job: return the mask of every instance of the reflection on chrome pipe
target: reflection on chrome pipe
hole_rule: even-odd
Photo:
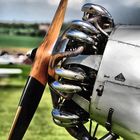
[[[101,17],[95,17],[88,20],[91,24],[92,22],[98,30],[107,37],[109,37],[108,33],[107,33],[99,26],[98,21],[98,19]]]
[[[81,10],[82,11],[86,13],[92,14],[95,16],[93,17],[98,16],[104,16],[110,18],[112,18],[111,14],[103,7],[102,6],[90,3],[88,3],[84,5]],[[88,17],[85,17],[82,19],[86,18],[85,20],[87,20],[87,18]]]
[[[61,68],[56,68],[55,70],[55,74],[57,74],[57,75],[66,79],[78,81],[82,81],[86,78],[85,77],[82,73],[76,72],[69,70],[68,70]]]
[[[66,36],[67,38],[76,40],[87,43],[88,44],[94,44],[95,42],[90,36],[80,31],[71,29],[71,31],[70,29],[67,33],[66,31]]]
[[[59,92],[63,92],[69,94],[77,93],[78,92],[82,91],[81,87],[73,85],[62,84],[56,81],[52,83],[51,86],[52,88],[59,91]]]
[[[65,51],[65,50],[67,46],[69,39],[65,39],[67,38],[63,39],[62,40],[57,42],[53,51],[53,54],[60,53],[66,52]]]
[[[57,109],[53,109],[52,114],[53,118],[55,119],[66,123],[74,121],[78,121],[79,120],[79,116],[76,115],[69,112],[67,112],[61,111]]]
[[[108,37],[108,34],[105,32],[108,32],[106,29],[109,29],[109,32],[110,32],[112,28],[113,26],[114,28],[114,22],[112,17],[110,13],[103,7],[102,6],[90,3],[88,3],[84,5],[81,10],[84,12],[83,20],[87,21],[94,25],[96,28],[98,30],[103,34]]]
[[[106,31],[102,29],[96,21],[95,24],[95,25],[97,29],[107,37],[109,38],[109,37],[108,33],[104,32]]]
[[[100,33],[92,24],[86,21],[76,20],[72,21],[72,22],[70,26],[71,29],[72,27],[81,31],[88,32],[86,33],[96,34]]]
[[[71,122],[62,122],[56,119],[53,119],[54,123],[59,126],[67,128],[68,127],[74,127],[79,124],[79,121],[75,120]]]

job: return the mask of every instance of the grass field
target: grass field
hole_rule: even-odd
[[[24,138],[24,140],[63,140],[67,139],[68,140],[72,140],[72,139],[66,132],[63,128],[59,128],[55,125],[53,123],[51,117],[51,101],[50,96],[48,92],[48,90],[46,90],[43,97],[38,109],[33,120],[32,121],[30,126]],[[6,87],[6,89],[5,91],[5,87],[1,87],[0,90],[0,140],[6,140],[11,124],[13,120],[18,103],[21,95],[22,89],[21,87]]]
[[[30,49],[38,47],[41,43],[43,39],[44,38],[38,37],[25,36],[9,35],[4,35],[0,34],[0,52],[2,51],[6,51],[12,54],[16,54],[21,53],[26,54]]]
[[[21,48],[19,47],[24,48],[33,48],[38,47],[42,40],[42,38],[38,37],[22,36],[4,35],[0,34],[0,48],[14,48],[12,47],[16,48],[15,47],[19,48],[17,47]]]

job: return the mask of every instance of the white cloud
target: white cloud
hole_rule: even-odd
[[[123,2],[125,6],[133,6],[133,4],[136,8],[136,6],[139,7],[140,7],[140,0],[132,0],[134,1],[130,0],[124,0]]]
[[[0,0],[0,2],[9,3],[17,2],[18,3],[26,2],[27,3],[37,3],[35,2],[40,3],[47,3],[53,6],[58,6],[60,1],[62,0]],[[78,7],[76,6],[80,6],[86,1],[84,0],[68,0],[68,7],[75,9]]]
[[[85,0],[68,0],[68,7],[75,9],[76,9],[78,5],[78,7],[81,6],[83,4]],[[49,4],[54,5],[58,5],[60,1],[61,0],[46,0]]]

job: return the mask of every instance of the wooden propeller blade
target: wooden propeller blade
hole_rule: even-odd
[[[35,60],[35,62],[31,71],[30,76],[34,77],[36,79],[42,83],[44,86],[47,82],[47,78],[46,71],[47,73],[48,62],[52,53],[53,47],[56,42],[57,39],[59,34],[60,29],[62,25],[62,22],[64,18],[64,13],[65,15],[64,11],[66,10],[67,1],[69,0],[62,0],[60,4],[60,6],[57,11],[54,19],[46,37],[45,37],[43,42],[39,48],[38,48]]]
[[[28,79],[23,91],[18,107],[12,126],[9,133],[8,140],[22,140],[23,137],[26,131],[35,112],[41,99],[43,93],[47,82],[48,80],[48,75],[47,73],[48,69],[48,65],[50,57],[51,57],[52,51],[59,35],[61,27],[63,22],[68,0],[61,0],[61,1],[55,15],[51,25],[50,26],[49,30],[42,43],[37,50],[37,51],[34,63]]]

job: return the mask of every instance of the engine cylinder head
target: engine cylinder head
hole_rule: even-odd
[[[77,29],[84,32],[89,34],[89,33],[93,35],[94,33],[96,35],[100,33],[96,28],[97,27],[95,27],[90,23],[86,21],[79,20],[76,20],[72,21],[72,22],[70,26],[70,28]]]
[[[102,29],[106,29],[114,27],[114,21],[110,13],[103,7],[99,5],[89,3],[85,4],[82,8],[83,13],[84,11],[83,20],[87,21],[92,18],[94,19],[94,18],[96,19],[95,23],[96,21]],[[93,23],[94,25],[94,22]]]
[[[84,43],[90,44],[94,44],[95,42],[91,37],[83,32],[76,30],[72,29],[70,30],[66,33],[66,37],[73,40],[77,40]]]

